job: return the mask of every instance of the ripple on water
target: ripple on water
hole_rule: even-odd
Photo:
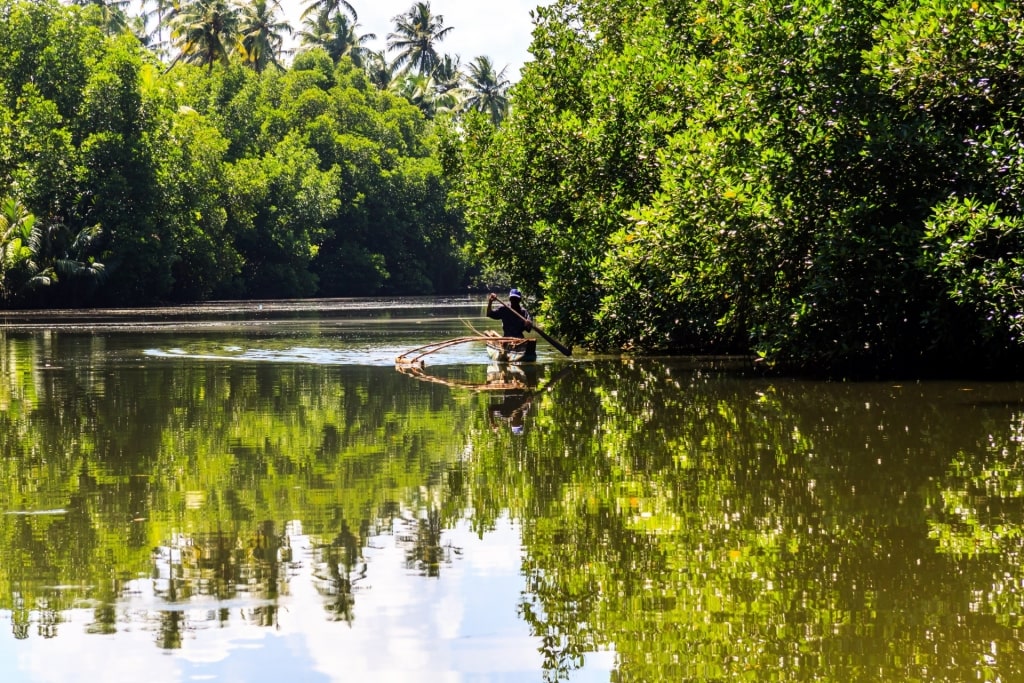
[[[231,345],[213,349],[155,348],[143,350],[145,356],[160,358],[270,363],[297,363],[323,365],[354,365],[387,366],[394,365],[396,357],[409,350],[409,346],[386,345],[349,346],[344,348],[332,348],[301,346],[285,348],[267,348],[255,347],[247,348]],[[476,364],[486,360],[482,345],[466,345],[460,349],[453,349],[431,355],[431,365],[441,365]]]

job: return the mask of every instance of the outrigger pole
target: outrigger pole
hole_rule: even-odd
[[[494,299],[501,305],[509,309],[525,323],[529,324],[533,330],[565,356],[571,356],[572,350],[550,336],[533,321],[529,320],[509,305],[499,298]]]
[[[506,338],[484,335],[455,338],[431,343],[411,350],[396,357],[395,362],[399,365],[418,365],[423,363],[422,358],[425,356],[459,344],[474,342],[500,341]]]

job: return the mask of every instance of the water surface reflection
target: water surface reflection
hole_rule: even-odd
[[[480,301],[395,313],[285,317],[260,323],[137,329],[13,327],[0,332],[4,376],[0,396],[0,616],[9,627],[0,642],[6,681],[170,679],[437,680],[763,681],[1024,680],[1024,655],[1021,651],[1024,393],[1020,384],[914,383],[833,384],[752,377],[725,365],[681,359],[564,359],[550,354],[522,370],[489,367],[480,348],[456,351],[424,368],[431,379],[395,371],[393,351],[463,333],[466,321],[482,327]]]

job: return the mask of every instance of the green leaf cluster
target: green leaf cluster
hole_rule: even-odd
[[[1024,72],[1024,12],[1013,2],[826,0],[664,0],[616,3],[614,7],[594,0],[561,0],[536,11],[531,61],[513,91],[514,111],[494,136],[469,137],[467,163],[458,176],[475,255],[541,298],[552,329],[569,339],[602,349],[753,352],[775,367],[811,368],[836,373],[914,373],[944,368],[954,358],[962,369],[1021,367],[1019,231],[1022,163],[1021,77]]]
[[[321,48],[308,48],[286,69],[252,69],[248,63],[177,62],[170,69],[128,32],[106,33],[91,9],[45,1],[0,0],[0,194],[24,207],[46,238],[32,255],[40,270],[57,263],[47,287],[4,287],[0,303],[11,306],[140,305],[231,297],[296,297],[451,291],[463,285],[467,269],[457,247],[463,230],[459,214],[448,208],[433,122],[402,97],[374,87],[347,56],[334,60]]]

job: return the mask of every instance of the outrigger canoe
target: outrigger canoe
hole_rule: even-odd
[[[459,344],[478,342],[484,342],[489,356],[492,361],[500,363],[520,363],[537,361],[536,339],[501,337],[494,334],[485,334],[476,336],[464,337],[440,341],[422,346],[402,354],[395,358],[397,365],[413,365],[422,364],[426,356]]]
[[[422,365],[426,356],[456,345],[481,341],[485,343],[488,356],[494,363],[525,363],[537,361],[537,340],[533,338],[524,338],[502,337],[490,329],[486,333],[435,342],[408,351],[396,357],[396,365],[401,366],[409,366]],[[550,337],[534,323],[531,328],[566,356],[571,356],[571,349]]]
[[[537,360],[537,340],[530,338],[517,338],[497,337],[486,341],[487,356],[493,361],[499,363],[516,363],[533,362]]]

